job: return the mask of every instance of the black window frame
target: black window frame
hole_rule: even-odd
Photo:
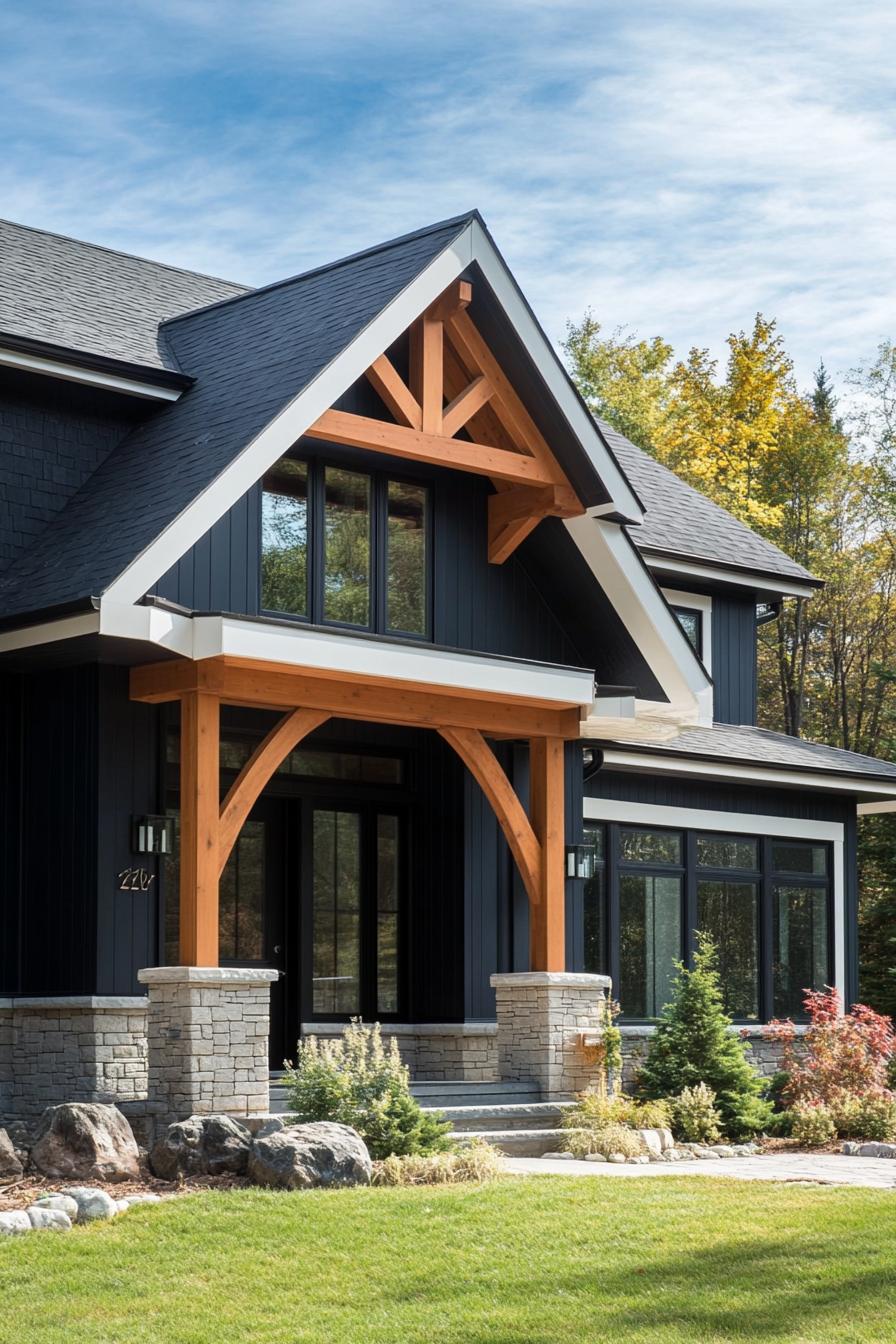
[[[702,660],[704,655],[704,611],[698,607],[692,607],[679,603],[670,603],[670,609],[676,617],[683,632],[699,658]],[[682,615],[695,616],[697,628],[697,642],[692,641],[680,619]]]
[[[432,642],[434,597],[433,482],[428,478],[398,472],[372,469],[365,464],[356,464],[336,456],[314,457],[300,453],[287,453],[285,457],[301,462],[307,466],[308,557],[306,564],[306,614],[286,612],[264,606],[262,587],[262,524],[265,490],[263,478],[258,493],[258,559],[257,604],[260,615],[280,620],[350,632],[372,633],[425,642]],[[368,620],[366,624],[339,621],[326,617],[324,609],[325,561],[325,507],[326,473],[328,468],[363,475],[370,481],[370,544]],[[389,483],[396,483],[421,489],[424,493],[423,547],[425,619],[423,631],[410,631],[389,624],[388,563]]]
[[[693,967],[698,926],[698,881],[752,882],[758,885],[758,995],[759,1019],[735,1018],[737,1024],[748,1028],[771,1021],[774,1016],[774,905],[776,888],[814,888],[826,891],[826,947],[827,973],[824,983],[830,983],[835,969],[834,895],[835,891],[834,842],[807,839],[796,835],[763,835],[760,831],[750,832],[681,827],[637,822],[611,822],[585,817],[586,834],[602,829],[604,858],[596,863],[604,878],[603,945],[600,949],[599,966],[587,968],[611,975],[615,994],[620,982],[620,877],[627,872],[637,872],[647,876],[682,875],[681,943],[679,956],[686,966]],[[681,865],[621,859],[621,834],[625,829],[675,833],[682,836]],[[704,836],[752,841],[756,842],[758,868],[721,867],[697,864],[697,839]],[[818,875],[774,869],[773,846],[777,844],[822,846],[826,856],[826,872]],[[621,1021],[627,1025],[643,1025],[655,1020],[627,1015],[623,1003]],[[795,1021],[806,1021],[804,1012],[792,1014]]]

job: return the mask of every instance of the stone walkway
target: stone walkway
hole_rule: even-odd
[[[506,1170],[516,1174],[544,1174],[609,1178],[645,1178],[688,1175],[788,1182],[803,1182],[896,1190],[896,1160],[861,1158],[837,1154],[773,1153],[762,1156],[718,1160],[684,1160],[673,1164],[621,1165],[548,1158],[506,1158]]]

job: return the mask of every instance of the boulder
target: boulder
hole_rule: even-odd
[[[252,1139],[249,1129],[227,1115],[204,1116],[194,1116],[170,1126],[165,1135],[156,1142],[149,1155],[149,1165],[154,1174],[162,1180],[173,1181],[180,1176],[220,1175],[226,1173],[241,1175],[246,1171]]]
[[[78,1216],[78,1204],[72,1197],[64,1195],[55,1194],[53,1195],[43,1196],[36,1200],[31,1208],[62,1212],[72,1221],[76,1221]]]
[[[75,1178],[113,1182],[139,1179],[139,1154],[132,1130],[126,1119],[115,1106],[93,1103],[68,1103],[46,1109],[42,1117],[31,1153],[32,1165],[44,1175],[53,1178]]]
[[[663,1150],[662,1138],[659,1130],[652,1128],[646,1128],[637,1130],[637,1132],[648,1154],[659,1156]]]
[[[0,1236],[9,1235],[20,1235],[31,1231],[31,1223],[27,1213],[21,1210],[0,1213]]]
[[[660,1138],[661,1148],[663,1152],[671,1150],[675,1147],[675,1142],[671,1129],[659,1127],[656,1131]]]
[[[21,1179],[23,1175],[23,1166],[5,1129],[0,1129],[0,1186],[11,1184]]]
[[[72,1228],[72,1220],[64,1211],[33,1205],[26,1211],[32,1230],[45,1230],[66,1231]]]
[[[106,1220],[115,1217],[118,1211],[117,1201],[104,1191],[97,1188],[76,1186],[78,1187],[67,1187],[61,1194],[74,1200],[77,1206],[77,1223]]]
[[[286,1126],[282,1129],[256,1138],[249,1154],[248,1175],[258,1185],[295,1190],[299,1189],[370,1184],[372,1172],[372,1163],[366,1146],[358,1133],[350,1127],[330,1122],[317,1122]]]

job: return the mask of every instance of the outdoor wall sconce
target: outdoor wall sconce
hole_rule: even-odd
[[[591,879],[595,874],[596,846],[592,844],[578,844],[566,846],[566,877],[585,880]]]
[[[172,853],[174,836],[174,818],[165,816],[143,816],[132,818],[132,850],[136,853],[159,854],[163,855]]]

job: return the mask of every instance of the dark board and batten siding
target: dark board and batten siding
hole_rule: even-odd
[[[712,606],[712,673],[714,688],[714,717],[717,722],[747,725],[756,724],[757,705],[755,601],[714,595]]]

